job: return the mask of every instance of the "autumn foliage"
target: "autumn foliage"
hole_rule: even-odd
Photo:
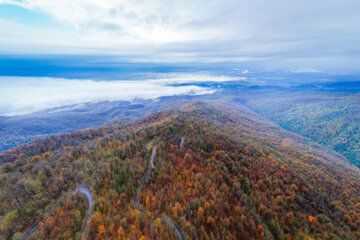
[[[155,216],[167,216],[177,224],[187,239],[349,239],[360,239],[360,190],[359,173],[330,161],[328,153],[315,152],[310,146],[306,148],[299,139],[246,111],[211,106],[201,103],[193,103],[182,109],[153,114],[133,122],[108,126],[57,137],[39,142],[38,150],[30,149],[14,153],[26,155],[5,166],[0,177],[1,198],[0,211],[2,216],[0,224],[0,239],[9,239],[19,236],[42,216],[43,210],[50,206],[77,183],[81,182],[89,186],[94,194],[94,212],[88,224],[88,239],[176,239],[174,231]],[[73,199],[57,210],[44,224],[43,230],[38,233],[39,240],[65,231],[67,237],[75,239],[80,236],[86,201]],[[134,208],[134,196],[148,166],[151,150],[155,144],[157,148],[154,165],[149,181],[140,192],[139,203],[149,214],[143,214]],[[185,139],[182,152],[179,147],[181,136]],[[66,220],[61,223],[55,219],[66,214]]]

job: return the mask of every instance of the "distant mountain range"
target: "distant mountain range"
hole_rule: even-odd
[[[191,83],[200,86],[217,90],[215,94],[199,96],[179,96],[165,97],[155,100],[138,100],[134,102],[118,101],[80,104],[61,107],[25,115],[10,117],[0,117],[0,151],[4,151],[28,142],[58,134],[67,133],[83,129],[97,127],[115,122],[124,122],[141,117],[149,113],[173,108],[187,101],[196,100],[206,101],[210,103],[218,101],[232,103],[239,105],[245,105],[265,117],[279,124],[284,128],[310,138],[315,141],[346,156],[351,163],[360,166],[360,137],[359,133],[360,109],[359,93],[360,89],[360,81],[336,81],[339,76],[334,76],[332,81],[320,81],[316,83],[309,83],[303,84],[300,77],[295,74],[293,82],[288,86],[279,80],[272,83],[269,79],[264,85],[243,81],[237,81],[218,83]],[[321,73],[313,73],[314,77]],[[349,78],[345,75],[345,80]]]

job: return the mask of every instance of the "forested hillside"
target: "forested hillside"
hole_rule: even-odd
[[[251,108],[274,121],[284,128],[310,138],[315,141],[328,147],[342,154],[348,158],[350,162],[360,167],[360,94],[323,93],[315,92],[310,93],[291,93],[293,94],[284,93],[266,97],[250,99],[247,103]]]
[[[59,199],[78,183],[86,184],[91,190],[94,197],[94,212],[89,220],[87,239],[176,239],[176,235],[172,228],[154,216],[166,216],[176,224],[186,239],[360,239],[360,171],[347,164],[341,156],[326,150],[294,134],[285,131],[245,108],[236,106],[210,105],[196,101],[180,109],[152,114],[140,120],[57,136],[31,143],[1,154],[1,159],[6,163],[2,165],[0,179],[0,239],[17,239],[55,205]],[[35,239],[57,239],[68,238],[79,239],[86,209],[84,198],[75,196],[62,203],[40,227]],[[154,164],[148,182],[139,190],[139,204],[146,214],[136,209],[134,203],[135,195],[148,169],[153,146],[157,150],[154,156]]]
[[[150,113],[170,108],[174,103],[176,99],[169,97],[165,99],[163,98],[158,101],[142,101],[138,100],[137,104],[129,102],[120,101],[93,103],[74,105],[50,109],[45,111],[24,115],[8,117],[0,116],[0,152],[13,148],[19,145],[58,134],[70,133],[78,130],[97,127],[114,122],[122,122],[138,118]]]

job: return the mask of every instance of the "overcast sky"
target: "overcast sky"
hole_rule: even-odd
[[[202,61],[206,62],[268,60],[288,61],[322,63],[326,62],[358,65],[360,53],[360,0],[206,0],[60,0],[0,0],[0,52],[5,53],[33,53],[37,54],[54,53],[109,54],[130,56],[135,61],[177,61],[181,62]]]

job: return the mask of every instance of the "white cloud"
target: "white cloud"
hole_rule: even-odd
[[[136,99],[156,99],[163,96],[188,95],[192,95],[213,94],[215,90],[203,87],[193,85],[179,86],[172,86],[171,84],[193,83],[204,82],[216,82],[233,81],[237,79],[231,77],[221,76],[214,76],[203,74],[165,74],[156,79],[123,81],[103,81],[50,78],[18,77],[0,77],[0,115],[8,116],[19,115],[56,107],[91,102],[122,100],[132,101]]]
[[[319,59],[344,59],[356,67],[360,50],[360,16],[355,9],[360,9],[360,0],[322,0],[312,1],[290,0],[206,0],[86,0],[0,0],[0,4],[13,4],[24,8],[34,13],[44,13],[55,22],[50,26],[33,26],[25,21],[15,24],[11,18],[7,19],[0,16],[0,52],[59,53],[111,54],[131,56],[135,61],[178,62],[192,62],[203,61],[208,62],[231,61],[258,61],[267,60],[270,65],[277,61],[282,63]]]
[[[241,80],[247,80],[247,78],[241,77],[234,77],[226,76],[222,75],[218,76],[206,74],[184,74],[174,73],[171,73],[167,74],[157,74],[158,78],[149,80],[147,81],[149,82],[157,84],[180,84],[191,83],[212,82],[225,82]]]
[[[303,68],[301,69],[292,69],[291,68],[290,73],[321,73],[322,71],[310,68]]]
[[[49,14],[58,20],[69,24],[79,31],[84,39],[96,42],[98,38],[107,42],[122,42],[131,41],[140,43],[145,42],[152,44],[189,41],[208,38],[215,33],[211,30],[201,28],[196,24],[203,24],[213,15],[212,12],[216,11],[216,5],[222,5],[213,0],[208,1],[206,5],[198,1],[193,1],[190,5],[188,0],[183,3],[175,1],[133,0],[135,1],[117,0],[63,0],[59,1],[43,0],[0,0],[0,3],[11,4],[17,5],[27,9],[44,12]]]

